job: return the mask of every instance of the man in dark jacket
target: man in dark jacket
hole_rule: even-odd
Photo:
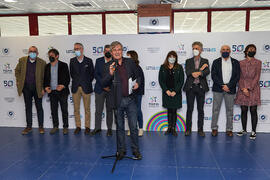
[[[59,61],[59,54],[58,50],[54,49],[50,49],[48,53],[50,63],[47,64],[45,68],[44,81],[44,86],[45,90],[50,98],[50,102],[51,112],[53,123],[53,128],[50,132],[50,134],[54,134],[55,133],[59,130],[58,128],[59,124],[58,111],[58,103],[60,103],[62,113],[63,125],[63,134],[68,134],[68,106],[67,101],[69,93],[69,88],[70,78],[69,73],[68,66],[65,62]]]
[[[212,136],[217,136],[218,130],[218,118],[221,106],[223,99],[225,100],[226,112],[227,119],[226,128],[226,134],[229,136],[233,136],[232,130],[233,128],[233,113],[234,99],[236,92],[236,86],[239,80],[240,76],[240,66],[238,60],[230,57],[230,46],[224,44],[220,49],[221,57],[213,61],[211,72],[212,79],[214,83],[212,88],[213,94],[213,98],[212,121],[211,125],[212,131]]]
[[[92,135],[94,135],[101,132],[102,113],[104,108],[104,103],[106,99],[106,122],[108,131],[107,132],[107,136],[111,136],[112,134],[113,113],[112,105],[113,107],[111,88],[110,86],[105,87],[102,83],[102,79],[104,71],[104,67],[106,63],[110,62],[112,58],[111,56],[110,49],[110,45],[105,45],[104,48],[104,56],[96,60],[94,75],[96,80],[95,87],[94,92],[95,90],[95,104],[96,108],[95,117],[95,127],[94,131],[91,132]]]
[[[126,153],[125,140],[125,124],[124,113],[127,114],[129,126],[131,134],[131,145],[133,153],[136,159],[141,159],[142,157],[139,150],[138,136],[137,117],[137,110],[135,98],[136,97],[134,91],[131,92],[131,88],[134,90],[138,89],[138,88],[141,83],[141,77],[139,76],[138,69],[135,64],[133,60],[129,59],[123,57],[123,47],[121,43],[117,41],[111,42],[111,52],[113,60],[105,65],[104,75],[102,80],[103,86],[111,86],[113,83],[112,89],[114,96],[114,104],[117,111],[117,117],[116,121],[117,127],[117,153],[118,159],[122,159]],[[136,83],[134,83],[133,87],[130,87],[129,82],[136,79]]]
[[[210,73],[208,60],[203,58],[200,56],[203,49],[203,46],[201,42],[194,42],[192,45],[193,53],[194,57],[186,60],[185,69],[187,78],[183,89],[186,93],[187,101],[187,105],[186,122],[187,128],[185,134],[187,136],[191,135],[192,125],[192,115],[194,107],[194,103],[195,97],[197,102],[198,118],[198,131],[199,135],[204,137],[205,135],[204,130],[203,132],[204,116],[204,110],[205,92],[209,91],[209,89],[206,78],[209,73]]]
[[[75,43],[74,45],[74,49],[76,57],[70,59],[70,73],[72,80],[72,89],[71,87],[73,101],[74,105],[74,111],[76,126],[76,130],[75,128],[74,134],[76,134],[80,133],[81,129],[80,107],[81,98],[83,98],[83,101],[85,113],[85,134],[90,134],[90,117],[91,119],[90,110],[90,93],[92,93],[93,92],[92,83],[94,76],[94,69],[92,59],[88,58],[89,57],[84,56],[83,51],[84,53],[84,48],[82,44],[80,43]]]

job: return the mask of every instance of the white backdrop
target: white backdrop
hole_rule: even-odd
[[[185,60],[191,57],[191,44],[195,41],[201,41],[205,47],[201,57],[207,58],[211,66],[212,61],[220,56],[219,52],[221,45],[226,44],[232,47],[232,52],[231,56],[239,60],[244,59],[243,51],[245,46],[251,43],[255,44],[257,48],[256,58],[262,60],[261,89],[262,104],[258,109],[259,118],[257,132],[270,132],[270,114],[269,110],[270,106],[270,82],[269,78],[270,68],[270,40],[267,40],[270,35],[270,32],[241,32],[237,33],[219,33],[175,34],[145,35],[91,35],[69,36],[29,37],[4,37],[0,38],[0,64],[1,70],[0,83],[1,81],[0,91],[1,95],[0,100],[0,126],[21,127],[25,127],[25,113],[23,97],[17,95],[14,71],[19,58],[26,55],[29,46],[34,45],[38,47],[39,51],[39,56],[48,62],[47,52],[52,46],[60,51],[60,60],[69,63],[70,58],[74,56],[73,49],[74,42],[81,42],[85,47],[85,55],[93,59],[94,64],[97,57],[101,57],[104,45],[116,40],[120,41],[124,46],[124,57],[127,50],[136,50],[139,55],[140,64],[145,74],[145,94],[142,101],[142,107],[144,119],[144,129],[153,130],[165,130],[166,126],[162,120],[162,112],[164,109],[162,106],[161,91],[158,82],[158,71],[166,56],[170,50],[176,50],[179,56],[179,63],[184,66]],[[206,94],[205,111],[205,121],[204,130],[210,131],[212,111],[212,94],[211,90]],[[43,98],[44,118],[44,127],[52,127],[52,123],[48,98],[46,94]],[[178,110],[180,121],[179,127],[183,130],[185,125],[183,124],[186,112],[186,97],[183,91],[183,108]],[[234,112],[234,131],[241,130],[240,108],[235,105]],[[225,131],[226,118],[224,104],[223,103],[219,119],[219,131]],[[75,127],[72,99],[70,96],[69,101],[69,119],[70,129]],[[95,110],[94,99],[94,93],[92,93],[91,102],[91,129],[94,129],[94,114]],[[195,103],[193,118],[193,130],[197,130],[197,112]],[[37,128],[37,116],[35,107],[33,103],[33,126]],[[102,128],[106,130],[105,115],[104,114]],[[81,107],[81,118],[84,123],[84,111]],[[210,88],[212,84],[210,75],[208,75]],[[60,127],[62,126],[61,113],[59,113],[60,123]],[[248,122],[248,130],[250,130],[250,116]]]

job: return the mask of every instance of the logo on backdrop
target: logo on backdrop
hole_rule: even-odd
[[[68,49],[70,50],[66,50],[66,54],[74,54],[76,52],[72,49]]]
[[[270,44],[264,44],[263,47],[263,51],[267,53],[269,53],[270,51]]]
[[[23,54],[28,55],[28,49],[22,49]]]
[[[146,65],[146,70],[153,71],[158,71],[160,68],[160,66],[156,66],[151,65],[147,66]]]
[[[160,111],[151,116],[148,122],[147,123],[146,127],[146,131],[163,131],[167,130],[168,126],[167,111]],[[177,112],[177,118],[176,127],[177,131],[184,131],[185,133],[186,127],[186,122],[184,118],[179,114]]]
[[[242,44],[238,45],[232,45],[231,50],[232,50],[232,54],[242,54],[244,52],[245,48],[246,47]]]
[[[4,88],[13,88],[14,86],[14,81],[12,80],[4,80],[2,81],[3,83]]]
[[[154,108],[159,107],[159,104],[157,96],[151,96],[149,99],[149,104],[148,102],[149,108]]]
[[[152,82],[151,80],[148,84],[148,88],[146,89],[151,90],[159,90],[158,86],[159,88],[159,86],[157,81],[153,80]]]
[[[205,100],[205,105],[211,105],[213,101],[213,98],[211,97],[207,98]]]
[[[270,100],[266,99],[261,99],[261,105],[269,105],[270,104]]]
[[[146,51],[150,53],[160,53],[161,49],[160,51],[160,47],[150,47],[146,48]]]
[[[185,49],[185,45],[181,43],[179,45],[178,43],[178,48],[177,52],[178,56],[186,56],[187,54],[187,53]]]
[[[268,120],[268,116],[264,114],[260,114],[259,116],[259,120],[262,122],[264,122]]]
[[[150,19],[149,21],[149,25],[154,26],[158,26],[159,25],[159,21],[158,18],[153,18],[155,19]]]
[[[262,90],[270,90],[270,87],[269,89],[270,85],[270,81],[259,81],[260,86]]]
[[[203,52],[216,52],[216,48],[203,48]]]
[[[212,120],[212,116],[206,116],[205,115],[204,120],[210,120],[211,121]]]
[[[2,55],[6,56],[9,55],[10,51],[10,49],[8,48],[2,48],[2,52],[1,50],[2,54]]]
[[[264,73],[270,73],[270,62],[269,61],[266,61],[262,62],[262,67],[261,72]]]
[[[14,102],[15,98],[13,97],[4,97],[4,100],[9,103],[10,103]]]
[[[241,115],[239,114],[235,114],[233,118],[233,121],[238,123],[238,121],[239,123],[241,119]]]
[[[11,110],[7,112],[7,117],[11,119],[12,119],[16,116],[15,115],[14,111]]]
[[[92,55],[97,56],[103,55],[104,47],[102,46],[93,46],[92,49]],[[128,50],[128,46],[123,46],[123,53],[126,53]]]
[[[10,63],[5,63],[3,66],[3,73],[6,74],[12,74],[12,71]]]

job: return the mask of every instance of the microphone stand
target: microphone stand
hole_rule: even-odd
[[[113,76],[113,100],[113,110],[116,123],[116,138],[117,150],[118,148],[118,131],[117,114],[117,88],[120,83],[116,78],[116,73],[118,64],[118,60],[113,60],[114,63],[115,61],[115,70]],[[116,165],[118,161],[124,158],[128,159],[137,160],[135,157],[132,157],[124,155],[125,156],[120,157],[120,155],[118,151],[116,151],[116,153],[112,155],[104,156],[100,157],[103,159],[110,158],[115,158],[115,159],[111,172],[112,173],[114,172]]]

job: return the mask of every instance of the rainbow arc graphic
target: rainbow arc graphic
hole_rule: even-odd
[[[146,129],[148,131],[163,131],[167,130],[168,126],[167,111],[165,110],[166,111],[162,111],[158,112],[152,116],[150,118],[147,124]],[[185,132],[186,130],[186,122],[184,118],[181,115],[177,114],[177,118],[176,127],[177,131],[181,131]]]

